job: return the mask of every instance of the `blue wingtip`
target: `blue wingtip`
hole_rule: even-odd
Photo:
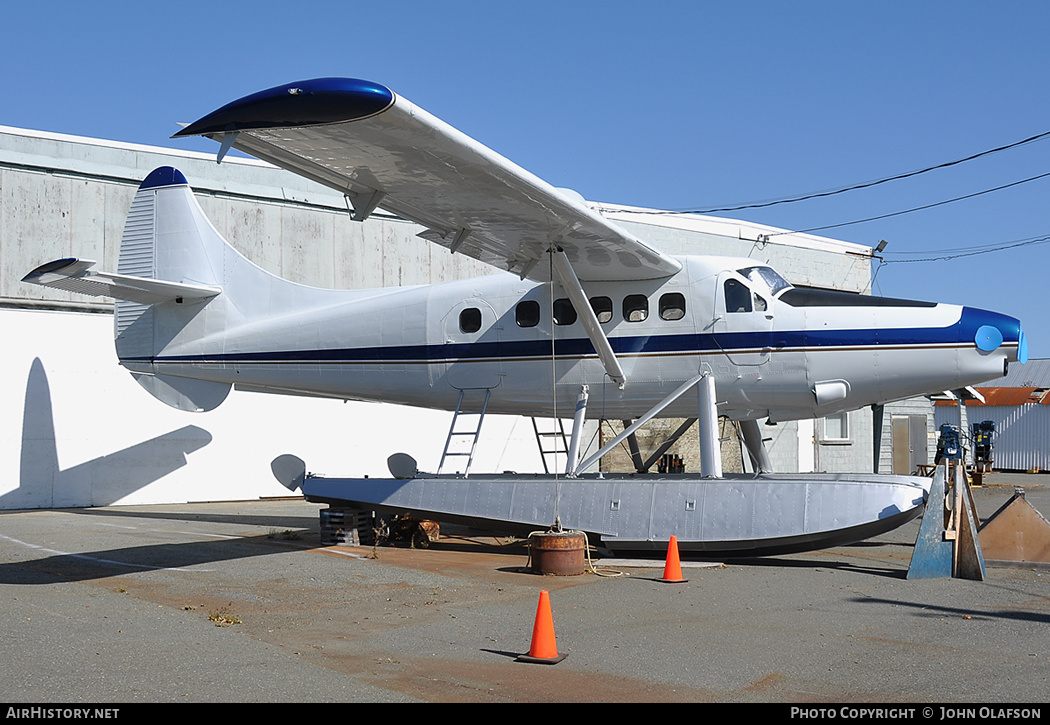
[[[154,170],[144,179],[139,188],[144,189],[180,185],[188,185],[188,181],[181,171],[173,167],[165,166]]]
[[[198,135],[221,134],[250,129],[295,127],[344,122],[366,118],[386,110],[394,103],[395,96],[391,90],[378,83],[352,78],[320,78],[286,84],[255,93],[227,104],[176,133],[173,138]]]

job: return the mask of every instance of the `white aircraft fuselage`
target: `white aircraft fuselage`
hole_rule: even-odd
[[[569,417],[582,385],[590,388],[589,416],[634,420],[690,378],[706,371],[715,377],[719,414],[738,420],[807,418],[969,385],[1002,375],[1008,362],[1016,361],[1023,338],[1018,320],[991,312],[952,305],[915,302],[792,287],[767,265],[743,258],[689,256],[676,258],[682,269],[663,279],[582,283],[583,289],[628,381],[622,389],[611,381],[562,285],[523,280],[506,273],[432,285],[366,290],[324,290],[291,283],[266,272],[232,249],[207,221],[184,181],[158,187],[144,183],[143,195],[157,203],[154,255],[149,265],[156,278],[219,286],[223,292],[200,300],[169,300],[152,309],[153,336],[143,349],[122,315],[141,314],[139,305],[120,303],[117,346],[121,362],[135,373],[195,379],[254,390],[385,402],[454,410],[462,390],[489,389],[488,413]],[[667,417],[695,416],[696,397],[684,395],[660,413]],[[130,244],[120,272],[133,272],[135,247]],[[977,339],[996,330],[1003,341],[993,348]]]
[[[766,288],[750,289],[751,310],[727,311],[724,284],[754,285],[736,270],[759,266],[746,259],[682,257],[682,271],[665,280],[584,284],[589,299],[612,316],[602,325],[629,381],[622,391],[611,382],[559,285],[553,285],[559,324],[552,324],[551,285],[519,281],[508,273],[425,286],[320,294],[319,305],[250,321],[192,342],[184,353],[178,339],[150,360],[124,360],[135,370],[148,363],[152,372],[274,391],[393,403],[453,410],[462,389],[490,389],[489,413],[569,417],[582,385],[590,387],[594,402],[590,413],[616,419],[635,419],[697,373],[707,371],[715,376],[720,414],[736,419],[785,420],[814,417],[936,391],[960,388],[1005,374],[1005,364],[1017,360],[1017,321],[995,313],[960,306],[889,303],[879,298],[784,289],[776,297]],[[979,328],[991,325],[1015,340],[987,353],[974,344]],[[695,415],[695,398],[685,395],[663,413],[677,418]],[[833,306],[816,306],[824,296]]]

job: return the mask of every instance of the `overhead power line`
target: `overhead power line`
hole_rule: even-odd
[[[936,170],[950,167],[1037,141],[1050,136],[1050,130],[1016,142],[990,149],[955,160],[904,173],[894,175],[874,180],[807,194],[778,198],[770,200],[716,208],[681,210],[673,212],[653,212],[656,213],[683,213],[706,214],[770,207],[776,205],[832,196],[851,191],[868,188],[894,181],[916,176]]]
[[[882,264],[916,263],[953,260],[959,258],[973,256],[1027,246],[1043,244],[1050,242],[1050,234],[1042,236],[1007,242],[963,248],[909,252],[896,252],[896,254],[916,254],[939,255],[913,259],[883,260]]]
[[[936,255],[913,259],[907,259],[887,260],[877,256],[878,263],[872,276],[871,286],[874,287],[879,274],[883,267],[893,264],[939,262],[951,260],[1028,246],[1050,243],[1050,235],[1045,235],[1025,239],[985,245],[978,245],[968,248],[962,248],[908,252],[894,252],[898,254],[921,254]]]
[[[1007,184],[962,196],[909,209],[861,219],[852,221],[793,231],[778,232],[766,235],[770,237],[783,234],[802,233],[807,233],[846,226],[883,219],[932,208],[972,198],[997,191],[1009,188],[1050,176],[1050,172],[1045,173]]]

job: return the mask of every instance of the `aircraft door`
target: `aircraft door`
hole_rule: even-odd
[[[769,361],[771,349],[771,333],[773,329],[772,301],[767,293],[757,291],[740,276],[731,272],[724,272],[718,277],[715,309],[716,317],[713,327],[715,341],[732,364],[744,366],[762,365]]]
[[[503,377],[502,360],[500,354],[500,331],[494,309],[482,299],[473,298],[457,303],[443,319],[443,355],[446,365],[446,377],[451,387],[459,389],[473,389],[492,388],[499,385]]]

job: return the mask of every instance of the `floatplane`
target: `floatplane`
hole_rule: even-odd
[[[147,175],[134,197],[124,230],[117,273],[98,271],[90,260],[60,259],[35,268],[24,281],[115,299],[115,343],[120,363],[156,398],[183,411],[207,411],[219,406],[231,389],[382,402],[454,411],[495,414],[573,419],[563,470],[549,475],[498,475],[422,473],[407,454],[392,455],[389,480],[310,476],[295,457],[275,459],[275,473],[310,500],[356,509],[525,530],[552,524],[595,534],[608,549],[656,550],[675,535],[681,549],[727,556],[806,550],[863,539],[897,527],[921,512],[930,479],[913,476],[773,473],[758,423],[808,419],[872,405],[877,420],[885,402],[969,386],[1003,375],[1008,365],[1028,358],[1019,320],[981,309],[795,287],[770,266],[747,258],[666,255],[608,219],[572,191],[555,188],[379,84],[356,79],[326,78],[281,85],[234,101],[180,130],[174,137],[206,136],[219,142],[219,162],[232,147],[344,193],[352,219],[363,223],[378,207],[419,224],[422,238],[491,265],[504,273],[431,285],[364,290],[317,289],[287,281],[260,268],[229,245],[206,218],[182,172],[162,167]],[[619,475],[594,471],[599,459],[655,416],[697,420],[701,445],[701,474]],[[579,453],[584,421],[598,416],[587,400],[600,390],[602,417],[633,422],[591,456]],[[719,417],[737,421],[754,474],[723,474],[718,431]]]

